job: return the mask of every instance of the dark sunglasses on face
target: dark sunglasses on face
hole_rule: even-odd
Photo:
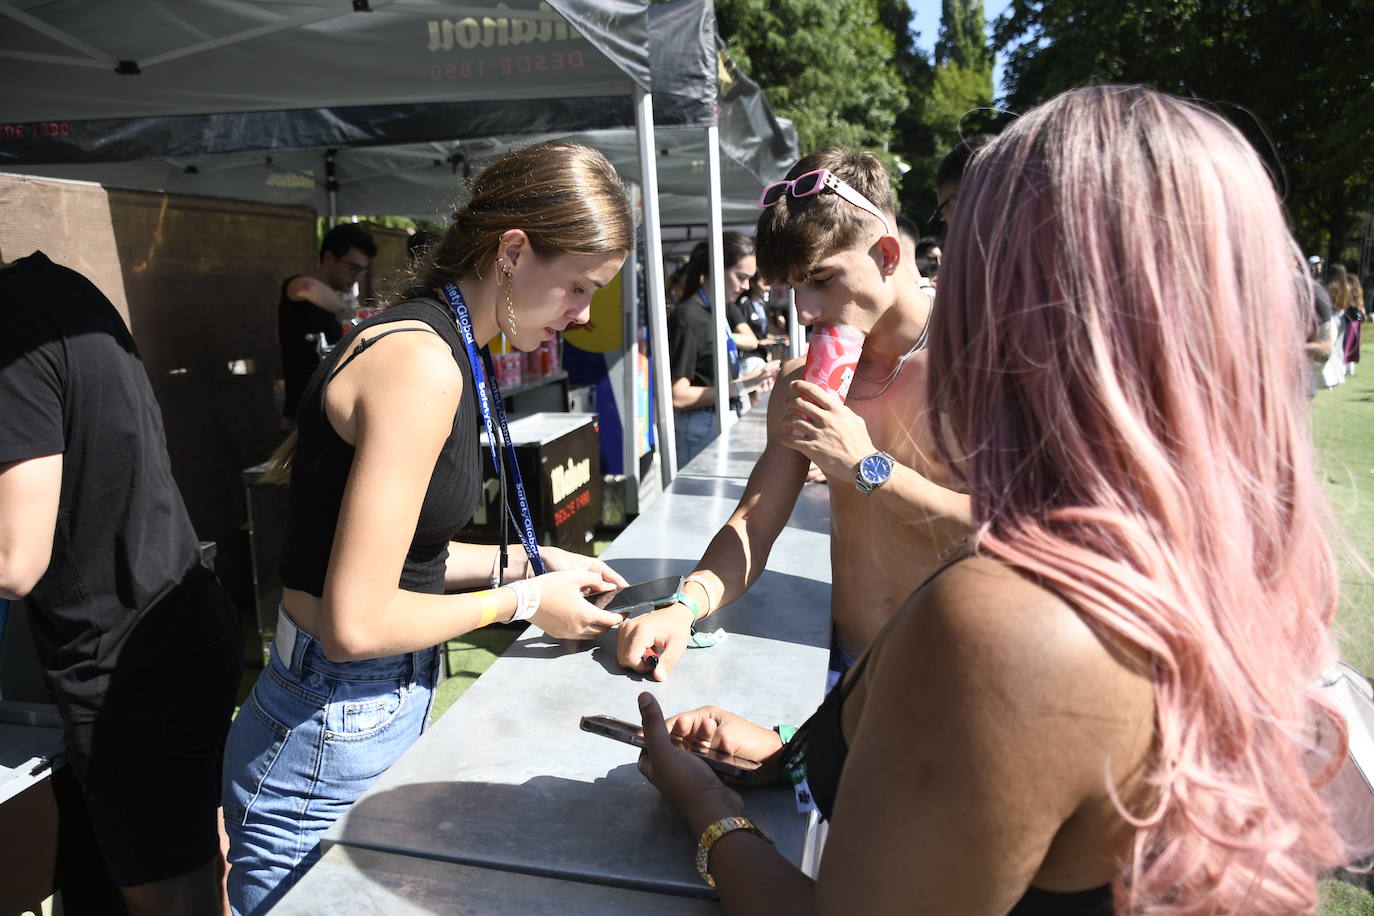
[[[927,221],[927,225],[929,234],[938,238],[943,238],[946,234],[948,227],[946,222],[943,216],[943,212],[946,206],[952,198],[946,198],[940,202]]]

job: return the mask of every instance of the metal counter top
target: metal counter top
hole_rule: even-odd
[[[614,632],[583,642],[558,642],[532,626],[327,833],[325,858],[276,910],[285,913],[331,912],[344,893],[351,911],[367,912],[374,899],[389,912],[407,912],[394,898],[411,899],[417,912],[479,912],[456,903],[433,909],[424,906],[430,894],[451,887],[528,902],[508,912],[622,912],[696,913],[714,893],[699,880],[694,867],[695,844],[678,815],[636,769],[637,749],[579,730],[580,716],[599,713],[638,722],[637,693],[647,689],[657,696],[667,715],[713,702],[763,724],[803,722],[822,698],[830,633],[829,501],[824,487],[806,487],[759,580],[751,591],[708,621],[728,635],[712,649],[689,649],[667,683],[652,682],[619,668],[614,656]],[[690,570],[742,494],[744,478],[684,474],[619,536],[603,557],[632,582]],[[751,816],[793,862],[800,862],[806,818],[796,812],[789,788],[746,789]],[[763,424],[745,417],[715,454],[741,457],[756,445]],[[644,906],[637,892],[655,892]]]

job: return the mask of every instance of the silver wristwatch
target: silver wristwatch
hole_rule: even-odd
[[[859,462],[856,475],[856,487],[860,492],[868,493],[886,483],[892,475],[895,465],[895,461],[891,455],[882,451],[877,451],[865,457]]]

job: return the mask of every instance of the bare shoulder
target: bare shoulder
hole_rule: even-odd
[[[442,389],[452,388],[461,392],[462,375],[449,344],[422,321],[399,321],[374,329],[371,335],[375,342],[368,346],[375,358],[369,361],[364,359],[358,362],[366,365],[370,381],[383,384],[396,383],[407,385],[433,386]],[[393,330],[407,330],[413,333],[386,334]]]
[[[918,659],[924,675],[908,684],[958,697],[965,715],[996,716],[1009,731],[1026,730],[1072,743],[1078,740],[1110,744],[1109,752],[1125,760],[1140,752],[1142,728],[1153,722],[1153,692],[1146,653],[1101,627],[1090,624],[1084,615],[1053,591],[1023,573],[990,558],[976,556],[955,564],[915,593],[888,627],[877,668],[899,674],[891,659]],[[1102,771],[1095,761],[1088,776],[1098,785]]]
[[[398,432],[442,439],[448,436],[463,388],[463,376],[447,343],[420,321],[400,321],[385,326],[385,330],[415,327],[415,333],[389,334],[374,341],[328,386],[325,403],[337,430],[345,440],[357,444],[365,429],[386,430],[390,436]],[[382,330],[373,329],[374,338]]]

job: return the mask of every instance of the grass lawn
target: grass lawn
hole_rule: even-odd
[[[1314,399],[1312,419],[1313,435],[1318,461],[1338,524],[1334,539],[1342,573],[1338,633],[1343,657],[1365,673],[1374,672],[1374,582],[1355,553],[1374,558],[1374,361],[1333,391],[1320,391]]]
[[[450,676],[437,688],[431,715],[431,721],[437,720],[508,647],[526,626],[522,624],[517,626],[491,626],[476,630],[448,642],[446,646]]]
[[[1313,403],[1312,428],[1318,463],[1334,513],[1336,526],[1333,539],[1341,568],[1341,598],[1336,627],[1343,657],[1364,672],[1374,671],[1374,584],[1356,552],[1374,558],[1374,362],[1365,365],[1363,373],[1350,378],[1333,391],[1318,391]],[[1374,895],[1340,882],[1328,882],[1324,887],[1320,916],[1374,916]]]

